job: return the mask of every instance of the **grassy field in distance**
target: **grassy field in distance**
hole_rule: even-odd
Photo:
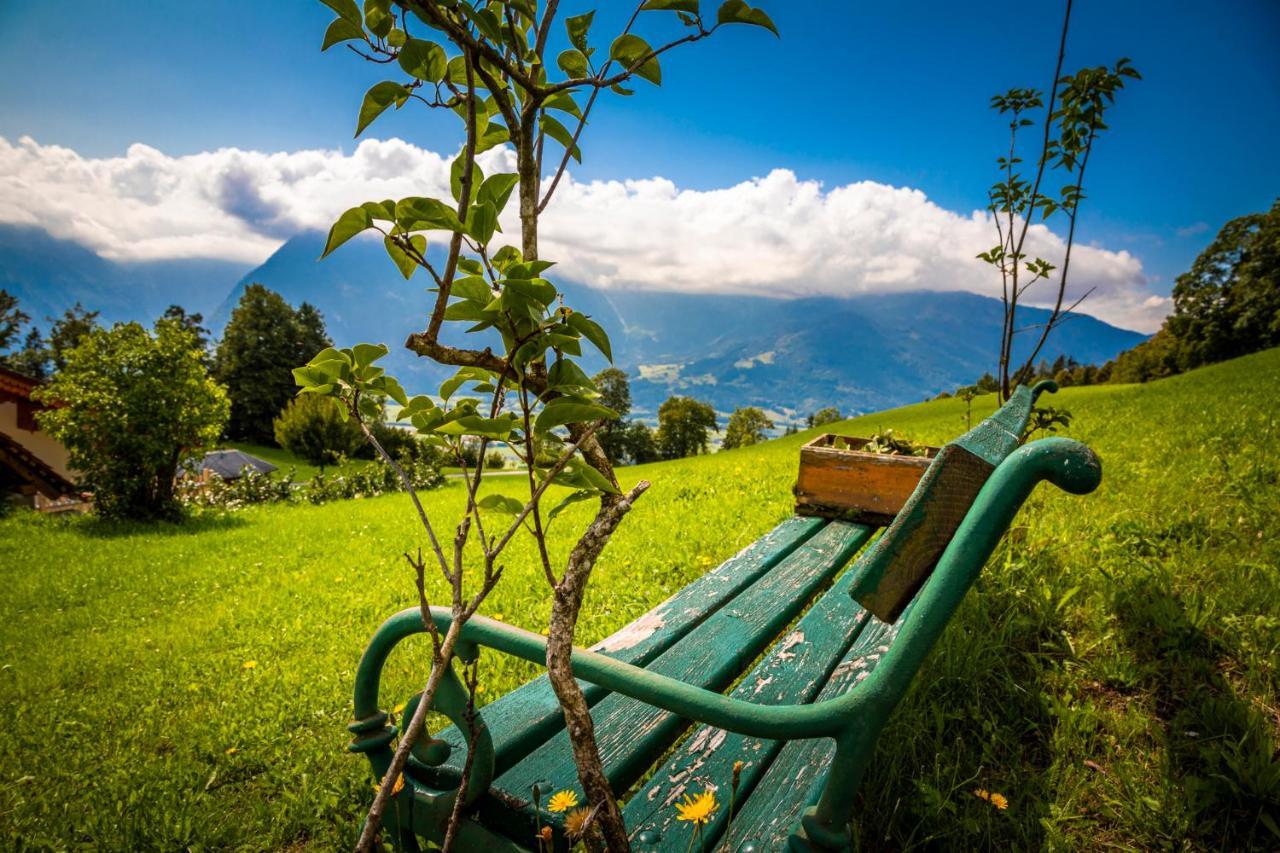
[[[1145,385],[1068,388],[1046,401],[1074,412],[1070,435],[1092,445],[1104,459],[1104,484],[1085,499],[1040,487],[944,635],[884,734],[862,790],[856,822],[861,843],[870,848],[1274,849],[1280,845],[1280,710],[1280,452],[1280,349]],[[273,505],[199,517],[182,525],[134,526],[12,512],[0,521],[0,572],[6,591],[0,635],[0,838],[11,848],[328,850],[351,845],[372,793],[366,761],[345,752],[354,668],[369,636],[384,617],[415,602],[411,575],[400,554],[422,540],[404,495],[322,504]],[[810,431],[746,449],[620,470],[625,485],[644,477],[655,483],[605,549],[581,621],[581,645],[602,638],[761,535],[790,514],[798,448]],[[483,610],[488,615],[540,631],[548,614],[547,588],[524,541],[508,551],[504,579]],[[963,402],[949,398],[841,422],[831,430],[854,435],[885,426],[936,445],[964,431]],[[537,673],[533,666],[486,654],[481,669],[487,701]],[[392,705],[416,691],[426,674],[411,652],[392,657],[386,701]],[[591,512],[581,504],[556,519],[552,543],[559,560]],[[425,495],[426,508],[442,520],[459,510],[463,492],[457,480]],[[518,494],[519,478],[496,477],[482,487]],[[1004,811],[973,794],[976,788],[1005,795]],[[990,396],[974,400],[974,422],[994,407]]]

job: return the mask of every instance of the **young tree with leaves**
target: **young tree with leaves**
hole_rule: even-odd
[[[647,483],[622,491],[595,433],[617,413],[598,402],[599,391],[577,362],[585,342],[611,359],[609,340],[600,325],[571,307],[545,275],[553,264],[539,253],[539,224],[571,159],[581,159],[580,138],[601,92],[629,95],[634,81],[661,82],[660,58],[675,47],[706,39],[724,25],[752,24],[776,31],[766,14],[738,0],[721,3],[712,21],[704,17],[696,0],[646,0],[604,51],[592,44],[593,11],[563,19],[570,46],[552,60],[547,48],[559,9],[558,0],[489,2],[367,0],[362,11],[353,0],[323,0],[338,15],[324,35],[323,49],[339,43],[398,74],[369,88],[358,111],[357,136],[386,110],[411,104],[452,112],[461,119],[464,140],[450,170],[451,199],[420,197],[368,202],[344,212],[331,229],[325,255],[365,230],[380,233],[388,255],[406,278],[425,270],[435,295],[423,330],[410,336],[405,346],[419,355],[459,369],[434,399],[421,395],[408,399],[398,383],[373,363],[386,349],[366,345],[324,352],[296,374],[304,392],[337,396],[362,425],[380,416],[384,398],[400,405],[400,415],[431,440],[457,450],[469,438],[481,442],[476,466],[464,469],[468,498],[448,555],[428,515],[413,497],[431,552],[430,561],[448,584],[451,599],[448,629],[438,631],[428,606],[423,558],[413,561],[423,618],[432,642],[432,672],[372,806],[358,846],[370,850],[391,792],[442,680],[451,669],[461,626],[473,615],[502,573],[498,559],[513,535],[531,533],[552,595],[546,660],[551,683],[564,712],[581,783],[606,846],[618,852],[629,848],[620,812],[601,767],[589,708],[571,670],[570,655],[583,596],[596,559]],[[575,487],[567,501],[594,500],[598,509],[558,572],[546,547],[546,530],[560,509],[543,512],[542,497],[552,482]],[[504,443],[525,466],[528,497],[521,501],[497,495],[476,499],[488,443]],[[636,32],[643,12],[675,13],[686,34],[655,48]],[[514,158],[516,172],[485,175],[476,156],[496,147],[506,147]],[[445,344],[440,331],[450,322],[466,323],[474,345]],[[463,546],[475,536],[484,557],[469,575]],[[509,200],[514,199],[516,227],[511,238],[498,229]],[[428,256],[428,240],[439,241],[438,253]],[[474,690],[474,668],[466,678]]]
[[[998,365],[998,388],[1001,400],[1007,399],[1015,385],[1027,381],[1051,332],[1088,296],[1089,292],[1065,306],[1070,265],[1086,171],[1097,138],[1108,128],[1104,117],[1127,79],[1141,79],[1127,58],[1118,60],[1113,67],[1089,67],[1067,75],[1062,75],[1072,3],[1067,0],[1054,75],[1046,109],[1041,90],[1016,88],[991,98],[991,107],[1009,118],[1009,146],[1006,154],[996,159],[1002,178],[990,188],[988,206],[1000,242],[977,257],[1000,271],[1002,285],[1003,319]],[[1040,257],[1028,260],[1025,245],[1031,223],[1038,213],[1043,222],[1060,213],[1066,217],[1068,226],[1064,252],[1059,267]],[[1053,306],[1048,320],[1036,327],[1018,328],[1018,307],[1034,284],[1050,280],[1056,269],[1058,273]],[[1035,173],[1030,181],[1019,171],[1019,133],[1037,123],[1030,117],[1043,109],[1042,136],[1036,144]],[[1023,364],[1013,364],[1016,335],[1027,331],[1038,333]],[[1067,182],[1056,196],[1042,190],[1042,182],[1050,175],[1058,175]]]

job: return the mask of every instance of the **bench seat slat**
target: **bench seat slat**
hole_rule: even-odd
[[[670,647],[745,588],[782,561],[825,526],[824,519],[791,517],[712,571],[706,573],[644,615],[591,648],[630,664],[643,666]],[[502,773],[565,727],[560,707],[547,677],[543,674],[483,708],[482,714],[494,740],[497,773]],[[444,765],[432,769],[412,761],[415,776],[444,789],[456,786],[465,758],[465,736],[454,726],[437,736],[451,745],[452,753]],[[600,687],[579,680],[589,704],[594,704],[608,692]]]
[[[843,568],[874,531],[870,527],[842,522],[831,522],[791,555],[652,662],[646,669],[713,690],[722,690],[767,647],[813,597]],[[606,696],[591,711],[605,772],[616,793],[625,793],[690,723],[686,720],[640,701],[619,694]],[[544,811],[550,792],[580,788],[567,734],[563,730],[495,780],[489,795],[480,805],[483,822],[528,840],[534,830],[532,791],[535,784],[544,793],[542,823],[558,827],[565,816]]]
[[[704,849],[712,849],[728,817],[734,762],[743,761],[736,801],[743,803],[784,742],[752,738],[703,724],[682,744],[626,806],[624,816],[636,851],[686,850],[695,825],[677,820],[675,803],[685,796],[712,789],[721,805],[703,829]],[[847,570],[790,632],[781,638],[766,658],[752,670],[733,692],[732,697],[765,705],[798,704],[812,702],[870,617],[848,594],[854,582],[854,569]]]
[[[734,819],[724,850],[737,850],[748,841],[754,842],[756,850],[785,850],[787,838],[795,829],[804,810],[816,801],[819,787],[826,776],[835,752],[834,742],[826,738],[790,741],[784,744],[750,796],[746,798]],[[819,700],[837,697],[852,689],[872,672],[892,644],[909,610],[891,626],[873,616],[819,694]]]

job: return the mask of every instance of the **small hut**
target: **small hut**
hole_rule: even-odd
[[[202,459],[197,461],[188,469],[201,479],[206,480],[213,475],[228,481],[240,478],[247,468],[259,473],[267,474],[277,470],[276,466],[260,458],[238,449],[228,449],[209,452]]]

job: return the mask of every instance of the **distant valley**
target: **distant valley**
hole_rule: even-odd
[[[993,365],[1002,315],[999,300],[966,293],[924,291],[786,300],[725,295],[699,295],[620,288],[599,289],[554,278],[568,305],[593,316],[611,335],[616,363],[630,374],[636,417],[652,418],[662,400],[673,393],[694,395],[726,413],[741,405],[761,406],[782,422],[831,404],[848,413],[871,411],[918,400],[972,381]],[[400,277],[377,242],[357,239],[318,263],[325,236],[315,231],[296,235],[256,269],[219,261],[174,261],[126,264],[111,262],[74,243],[52,238],[37,229],[0,225],[0,286],[18,295],[25,310],[45,327],[44,319],[79,300],[107,320],[152,319],[173,302],[203,313],[215,332],[222,330],[245,284],[257,281],[279,292],[293,304],[309,300],[323,312],[331,335],[340,346],[362,341],[385,342],[393,349],[386,363],[411,389],[430,392],[449,371],[415,357],[398,346],[423,323],[430,296],[424,274],[408,282]],[[1057,329],[1044,356],[1067,354],[1082,362],[1104,362],[1146,338],[1081,314]],[[1041,322],[1048,312],[1028,309],[1024,323]],[[605,366],[602,358],[587,358],[589,370]]]

